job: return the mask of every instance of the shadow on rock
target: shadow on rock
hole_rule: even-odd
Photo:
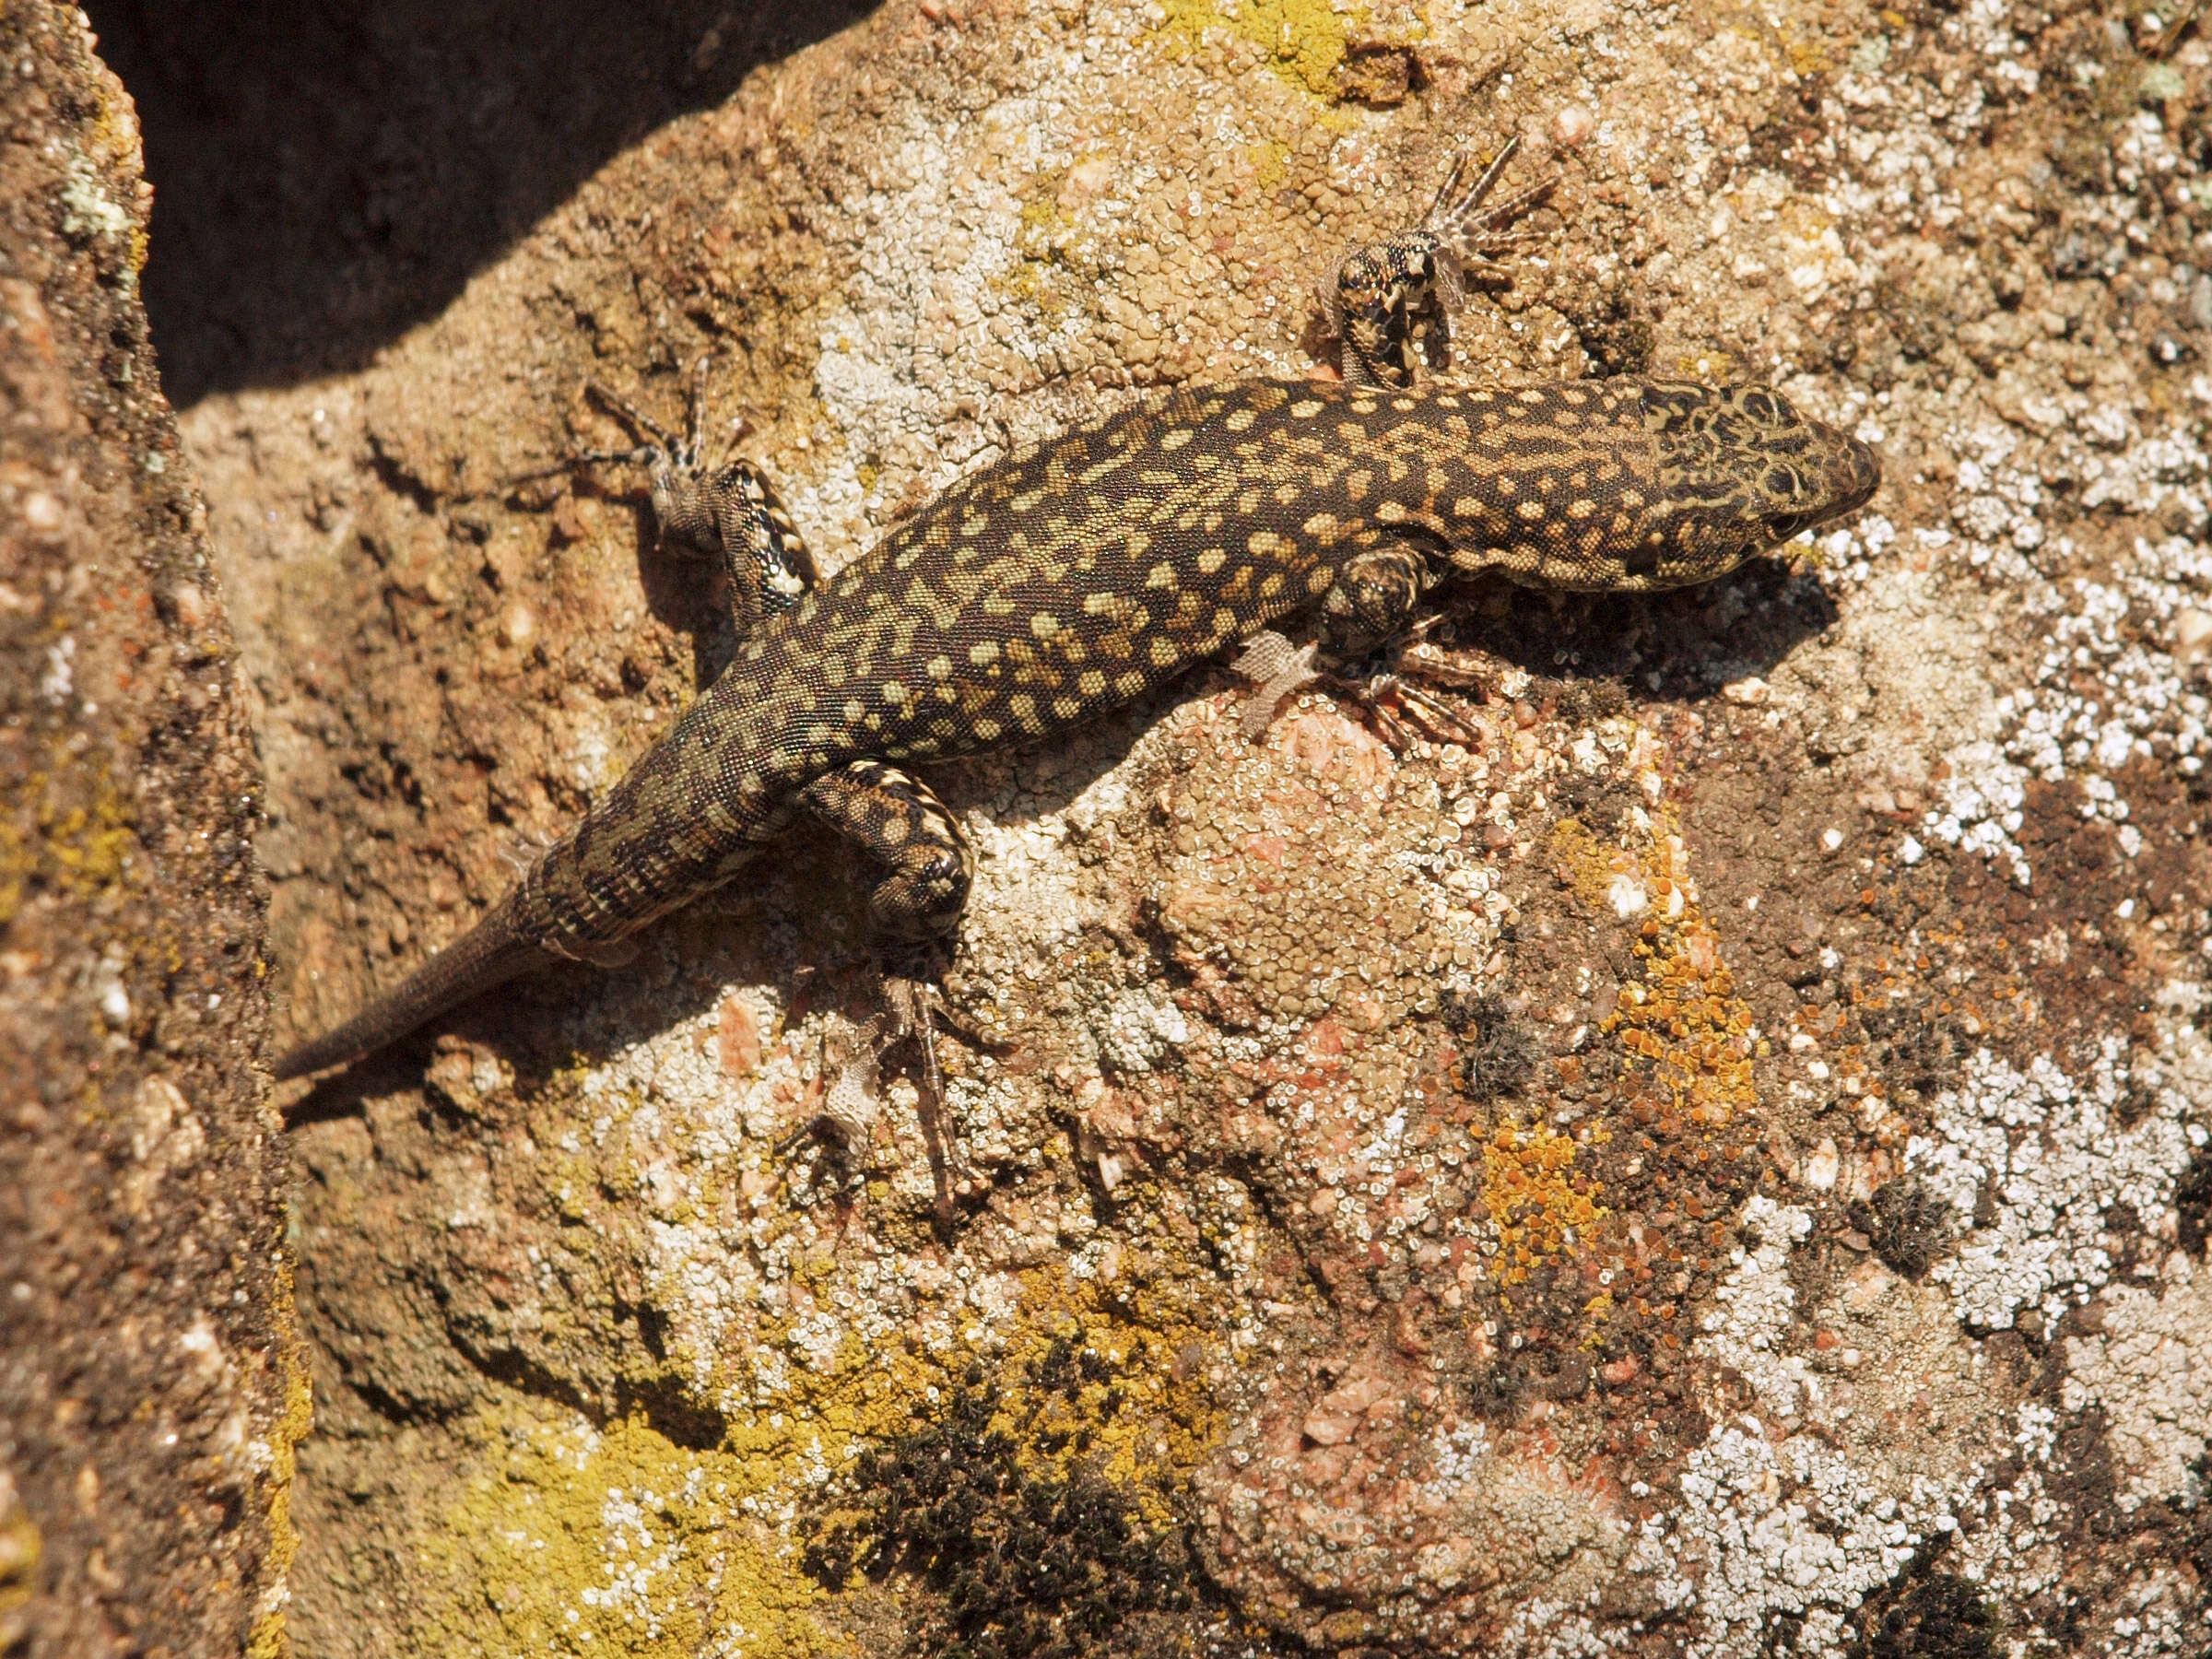
[[[366,6],[203,0],[93,0],[88,8],[106,56],[137,103],[156,198],[144,292],[170,397],[181,408],[211,393],[358,370],[392,338],[446,306],[465,282],[622,147],[681,113],[719,105],[747,74],[867,15],[872,0],[806,0],[789,6],[689,0],[629,8],[576,0],[376,0]]]

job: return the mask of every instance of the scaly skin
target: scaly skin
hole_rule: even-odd
[[[1619,380],[1504,388],[1253,381],[1163,394],[990,466],[954,488],[818,586],[796,535],[758,470],[742,461],[708,477],[691,444],[649,448],[661,521],[728,558],[759,621],[719,679],[473,930],[349,1022],[285,1056],[276,1075],[294,1077],[358,1058],[512,974],[560,959],[606,959],[654,919],[723,883],[805,810],[853,835],[885,867],[870,909],[893,939],[941,942],[957,931],[972,861],[956,821],[903,767],[1055,737],[1264,630],[1306,617],[1335,656],[1358,654],[1406,625],[1425,591],[1450,572],[1492,570],[1527,586],[1641,592],[1708,581],[1765,549],[1864,504],[1879,481],[1872,452],[1760,388]],[[1416,287],[1397,295],[1360,353],[1360,380],[1412,379],[1403,320],[1428,298]]]

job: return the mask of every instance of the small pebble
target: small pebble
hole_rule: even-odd
[[[1561,108],[1553,118],[1553,132],[1557,144],[1563,149],[1577,149],[1586,143],[1594,133],[1595,122],[1594,114],[1584,106],[1571,104]]]
[[[2176,617],[2174,636],[2176,655],[2187,660],[2193,660],[2204,654],[2208,644],[2212,644],[2212,612],[2194,607],[2183,607]]]
[[[63,506],[59,499],[48,491],[34,489],[24,497],[21,509],[23,518],[29,529],[37,536],[42,539],[52,536],[61,529],[64,517]]]

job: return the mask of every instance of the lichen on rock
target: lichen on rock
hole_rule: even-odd
[[[319,1343],[331,1433],[304,1448],[297,1621],[326,1650],[694,1653],[1154,1651],[1494,1653],[2183,1653],[2204,1642],[2194,1410],[2207,1182],[2206,780],[2212,220],[2202,24],[2090,6],[1828,6],[1112,5],[922,0],[771,59],[593,166],[434,305],[337,375],[208,396],[188,418],[271,762],[278,982],[306,1028],[455,934],[727,661],[728,628],[615,470],[500,486],[615,435],[578,390],[600,377],[672,417],[691,362],[711,356],[716,438],[737,418],[829,565],[1006,448],[1162,384],[1332,371],[1312,284],[1342,247],[1417,217],[1453,150],[1516,135],[1559,182],[1512,282],[1470,297],[1452,371],[1517,378],[1630,372],[1762,381],[1879,449],[1888,482],[1866,514],[1699,591],[1636,599],[1453,587],[1439,653],[1468,731],[1385,743],[1344,703],[1309,690],[1247,742],[1241,686],[1209,672],[1059,747],[970,759],[932,776],[978,846],[977,885],[947,992],[1003,1052],[944,1046],[959,1221],[937,1235],[913,1077],[853,1063],[873,995],[860,886],[840,851],[794,835],[739,886],[655,929],[633,968],[521,985],[312,1095],[297,1133],[302,1310]],[[717,63],[735,24],[703,16],[684,61]],[[831,1110],[843,1149],[786,1139]]]

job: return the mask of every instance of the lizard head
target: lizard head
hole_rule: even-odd
[[[1761,386],[1712,387],[1654,382],[1643,390],[1645,425],[1659,448],[1662,491],[1683,510],[1674,532],[1679,547],[1709,575],[1863,507],[1879,485],[1878,463],[1866,443],[1799,412],[1778,393]]]

